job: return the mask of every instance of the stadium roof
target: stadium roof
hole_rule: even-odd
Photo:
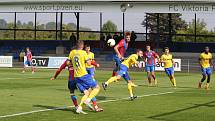
[[[156,12],[163,13],[211,13],[215,14],[215,0],[121,0],[123,1],[115,0],[0,0],[0,12],[122,12],[124,11],[134,13],[141,12],[158,13]],[[132,3],[131,7],[124,4],[129,4]]]
[[[120,0],[122,1],[118,0],[0,0],[0,3],[34,3],[49,2],[215,2],[215,0]]]

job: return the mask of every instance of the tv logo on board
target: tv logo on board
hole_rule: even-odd
[[[32,65],[34,66],[38,66],[47,67],[48,65],[49,58],[33,58],[32,61]]]

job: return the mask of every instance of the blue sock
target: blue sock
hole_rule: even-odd
[[[74,106],[78,107],[76,106],[78,106],[77,97],[75,95],[71,95],[71,98],[73,102]]]
[[[71,99],[73,100],[77,100],[77,97],[75,95],[71,95]]]
[[[96,97],[95,97],[91,99],[93,102],[96,101]]]

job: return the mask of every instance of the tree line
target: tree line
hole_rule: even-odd
[[[215,29],[211,30],[207,30],[207,24],[204,20],[198,19],[195,21],[194,19],[189,23],[182,19],[182,14],[175,13],[173,14],[163,13],[158,14],[156,13],[147,13],[145,18],[144,18],[142,23],[140,23],[140,26],[147,27],[148,34],[148,41],[157,41],[158,37],[155,34],[160,33],[159,41],[164,41],[187,42],[215,42],[213,35],[215,35]],[[36,40],[56,40],[56,22],[49,22],[45,24],[36,23],[36,28],[38,31],[36,33]],[[27,40],[35,40],[35,30],[34,32],[35,27],[34,22],[30,21],[26,23],[25,22],[17,21],[16,26],[17,31],[16,32],[16,39]],[[62,24],[62,40],[69,40],[72,33],[71,31],[76,31],[77,25],[73,23]],[[100,32],[80,32],[79,36],[81,40],[100,40]],[[119,32],[118,28],[116,24],[110,20],[109,20],[102,25],[102,32]],[[8,39],[13,40],[14,34],[14,30],[0,30],[0,40],[4,40]],[[14,29],[14,23],[8,22],[4,19],[0,19],[0,29]],[[60,31],[60,23],[57,23],[57,37],[59,40],[61,35]],[[80,31],[92,31],[92,29],[90,28],[80,26]],[[198,37],[194,37],[195,30]],[[156,19],[159,14],[159,21]],[[20,29],[27,29],[25,30],[18,30]],[[196,24],[196,30],[194,29]],[[50,29],[52,31],[46,31]],[[169,20],[171,16],[171,21]]]

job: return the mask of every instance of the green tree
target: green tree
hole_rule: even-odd
[[[147,13],[145,18],[143,22],[141,23],[145,28],[147,25],[148,29],[149,34],[150,33],[154,33],[154,34],[150,34],[149,37],[150,40],[155,41],[156,39],[156,35],[154,35],[159,32],[161,34],[167,34],[168,36],[169,32],[170,32],[174,34],[178,30],[185,29],[187,26],[186,22],[181,18],[181,14],[175,13],[167,14],[169,13],[158,13],[160,14],[154,13]],[[160,41],[172,40],[172,37],[166,36],[160,36]],[[158,24],[157,17],[159,14],[159,22]],[[170,27],[169,25],[169,20],[171,20],[171,25]],[[159,24],[159,29],[157,26]],[[170,18],[171,16],[171,19]],[[171,27],[171,30],[170,28]]]
[[[18,20],[16,24],[16,28],[19,29],[32,29],[31,31],[27,30],[17,30],[16,33],[16,39],[19,40],[33,40],[34,38],[35,33],[34,32],[34,23],[31,21],[24,23],[19,20]],[[56,38],[56,32],[54,31],[37,31],[36,35],[36,39],[39,40],[55,40]],[[99,40],[99,34],[94,33],[90,32],[80,32],[80,39],[83,40]],[[49,22],[45,24],[36,23],[36,29],[39,30],[55,30],[56,28],[56,23],[54,22]],[[12,30],[1,30],[0,33],[0,39],[4,39],[2,40],[9,39],[13,39],[14,35],[14,31]],[[14,28],[14,24],[13,22],[9,23],[3,19],[0,19],[0,27],[4,29],[5,28],[9,29],[13,29]],[[77,26],[77,25],[73,23],[69,23],[67,24],[63,24],[63,27],[62,25],[63,30],[76,30]],[[62,39],[65,40],[69,40],[69,36],[70,37],[72,32],[66,31],[62,33]],[[93,31],[89,28],[80,26],[80,30],[83,31]],[[58,30],[60,30],[60,23],[57,23]],[[60,37],[60,32],[58,32],[57,37],[58,35],[58,40]]]
[[[195,23],[196,24],[196,30],[197,35],[214,35],[215,33],[213,30],[209,31],[207,29],[207,24],[203,21],[205,20],[198,19],[197,18],[196,23],[195,22],[194,18],[192,21],[192,22],[189,23],[187,28],[185,29],[177,30],[177,34],[193,34],[195,33]],[[183,42],[212,42],[214,41],[214,38],[212,37],[197,37],[196,40],[197,41],[195,41],[195,37],[193,36],[177,36],[179,37],[175,37],[174,41]]]
[[[68,24],[68,29],[72,30],[76,30],[77,26],[76,24],[72,23],[68,23],[67,26]]]
[[[46,29],[49,30],[55,30],[56,28],[56,22],[48,22],[45,26]]]
[[[107,32],[117,32],[118,31],[117,26],[117,25],[110,20],[107,21],[107,22],[103,24],[102,31]]]

